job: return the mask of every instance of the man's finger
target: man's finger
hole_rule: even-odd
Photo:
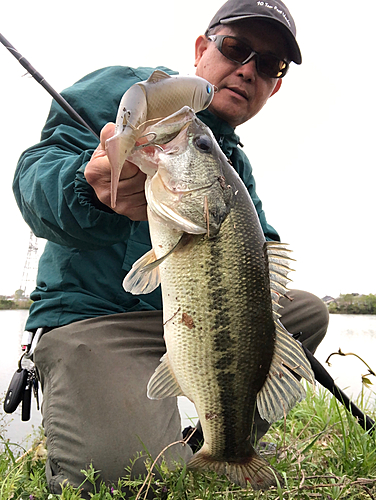
[[[109,122],[102,129],[100,135],[100,141],[102,149],[105,150],[105,144],[108,139],[114,136],[115,132],[115,123]]]
[[[125,161],[121,172],[120,175],[119,181],[128,180],[133,178],[139,174],[142,174],[146,180],[146,177],[135,164],[128,161]]]

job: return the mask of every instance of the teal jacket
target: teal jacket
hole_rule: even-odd
[[[133,296],[123,290],[122,281],[134,262],[151,248],[147,222],[135,222],[110,210],[96,201],[93,190],[84,177],[85,167],[98,143],[93,134],[75,122],[54,101],[39,143],[25,151],[20,158],[15,175],[13,187],[16,200],[24,218],[36,236],[48,240],[39,264],[36,290],[30,295],[33,301],[26,327],[31,330],[43,326],[54,327],[97,316],[134,311],[162,309],[160,288],[148,295]],[[62,93],[65,98],[98,134],[106,123],[115,119],[120,100],[125,91],[133,84],[147,79],[154,69],[150,68],[108,67],[90,74]],[[225,154],[229,157],[248,189],[256,207],[266,239],[279,240],[278,234],[266,221],[261,202],[256,193],[252,169],[246,156],[238,146],[239,140],[233,128],[205,110],[198,115],[211,129]],[[163,67],[159,68],[171,74],[176,73]]]

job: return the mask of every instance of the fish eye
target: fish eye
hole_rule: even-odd
[[[212,90],[212,88],[210,84],[207,84],[207,85],[206,89],[208,94],[211,94]]]
[[[206,135],[199,135],[195,137],[194,142],[196,148],[204,152],[208,152],[212,150],[212,141],[210,137]]]

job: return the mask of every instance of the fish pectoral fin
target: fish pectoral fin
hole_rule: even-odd
[[[165,72],[161,70],[155,70],[149,77],[147,80],[148,83],[156,83],[164,79],[172,78],[171,77],[171,76]]]
[[[185,396],[177,380],[171,367],[167,353],[161,358],[161,362],[150,379],[147,388],[147,395],[149,399],[160,400],[169,397]]]
[[[203,471],[208,470],[214,471],[220,476],[225,476],[231,481],[243,488],[251,487],[255,490],[259,490],[268,489],[272,486],[277,486],[277,480],[282,484],[283,480],[279,473],[263,458],[253,449],[250,455],[239,462],[223,462],[214,460],[206,451],[204,446],[190,460],[187,465],[188,469]]]
[[[275,348],[270,369],[265,382],[262,388],[257,395],[257,405],[261,418],[272,423],[286,416],[293,406],[304,399],[305,395],[305,391],[302,385],[296,376],[302,377],[314,385],[314,374],[310,364],[301,346],[282,325],[277,319],[276,324],[276,337]]]
[[[123,287],[126,291],[136,295],[150,293],[158,287],[160,283],[160,274],[155,253],[153,249],[152,249],[135,262],[123,281]]]
[[[189,243],[191,238],[191,234],[183,233],[175,245],[164,255],[157,260],[154,249],[151,250],[145,254],[135,262],[123,281],[123,287],[126,291],[136,295],[149,293],[155,290],[159,286],[161,282],[159,266],[163,261],[175,251]]]

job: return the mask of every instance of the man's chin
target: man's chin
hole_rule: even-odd
[[[226,122],[232,127],[234,128],[239,125],[243,123],[248,120],[242,119],[240,117],[221,110],[209,108],[212,113],[222,120]]]
[[[209,106],[209,110],[219,118],[226,122],[234,128],[249,120],[252,117],[245,116],[244,111],[245,106],[240,104],[239,102],[234,103],[229,100],[223,100],[223,102],[213,104],[213,103]]]

